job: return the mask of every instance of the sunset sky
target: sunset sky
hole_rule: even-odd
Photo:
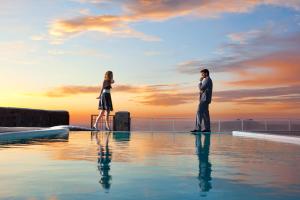
[[[105,71],[110,70],[114,72],[115,83],[112,92],[114,111],[130,111],[133,117],[155,117],[159,116],[194,117],[198,101],[198,91],[199,71],[203,68],[209,68],[214,85],[213,101],[210,108],[212,119],[261,118],[300,118],[300,0],[213,0],[209,1],[197,0],[0,0],[0,66],[1,70],[0,89],[0,107],[20,107],[44,109],[69,110],[72,124],[88,123],[91,113],[97,113],[98,96]]]

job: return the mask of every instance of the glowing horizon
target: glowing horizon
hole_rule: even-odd
[[[70,112],[72,124],[88,124],[91,114],[97,114],[98,95],[105,71],[112,70],[116,82],[113,86],[112,94],[115,111],[127,110],[135,117],[148,117],[169,116],[194,118],[198,101],[198,91],[197,86],[200,68],[206,67],[210,69],[214,85],[213,101],[210,108],[212,119],[257,118],[297,118],[300,114],[300,80],[298,76],[300,72],[300,3],[292,0],[245,1],[241,3],[235,0],[225,1],[205,1],[193,0],[185,2],[177,1],[157,1],[131,0],[122,2],[118,1],[95,0],[37,1],[29,0],[25,2],[4,0],[0,6],[0,20],[1,34],[0,38],[1,92],[0,102],[2,107],[22,107],[40,109],[66,110]]]

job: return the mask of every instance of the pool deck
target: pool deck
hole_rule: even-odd
[[[11,132],[25,131],[29,131],[40,130],[45,129],[41,127],[0,127],[0,133]]]
[[[55,138],[63,138],[67,137],[69,133],[69,129],[68,128],[60,127],[42,128],[30,127],[19,127],[9,128],[5,127],[5,128],[1,127],[0,138],[0,144],[13,143],[20,141],[22,141],[34,139]]]
[[[232,131],[232,135],[234,136],[252,138],[266,140],[277,142],[287,143],[292,144],[300,145],[300,138],[299,136],[283,135],[274,134],[268,133],[254,132],[236,131]]]
[[[0,133],[16,132],[29,131],[43,130],[51,128],[60,128],[69,129],[71,131],[91,131],[91,129],[89,128],[79,126],[63,125],[62,126],[46,127],[0,127]]]

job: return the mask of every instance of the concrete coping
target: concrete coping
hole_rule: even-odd
[[[0,133],[0,144],[4,144],[14,142],[26,140],[39,139],[52,137],[61,138],[65,138],[68,136],[69,132],[69,130],[65,128],[57,127],[50,127],[52,128],[47,128],[31,130],[27,130],[12,132],[4,132]]]
[[[11,132],[27,131],[30,131],[39,130],[46,129],[42,127],[0,127],[0,133]]]
[[[253,132],[234,131],[233,132],[232,130],[232,135],[235,136],[242,137],[253,138],[258,139],[271,141],[285,143],[300,145],[300,137],[298,136],[291,136],[279,135],[269,134]]]

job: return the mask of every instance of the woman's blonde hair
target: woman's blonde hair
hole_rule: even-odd
[[[105,74],[105,75],[104,79],[110,81],[112,81],[113,77],[113,72],[111,71],[107,71]]]

